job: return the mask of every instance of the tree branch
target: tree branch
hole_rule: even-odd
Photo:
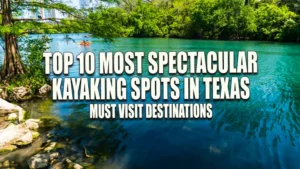
[[[17,18],[12,20],[17,21],[39,21],[48,20],[58,22],[58,20],[62,20],[59,18],[40,18],[36,19],[28,18]]]

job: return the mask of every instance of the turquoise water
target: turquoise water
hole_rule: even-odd
[[[103,51],[142,51],[146,52],[153,51],[246,51],[256,51],[259,57],[258,64],[259,69],[257,75],[247,75],[250,79],[251,98],[245,101],[213,101],[213,118],[209,120],[136,120],[109,121],[89,120],[88,107],[90,102],[83,102],[65,101],[55,102],[47,101],[46,105],[35,103],[27,107],[33,117],[38,117],[44,114],[49,114],[58,116],[70,127],[68,136],[79,138],[78,144],[90,146],[90,152],[104,152],[106,160],[94,164],[106,168],[139,168],[143,169],[164,168],[218,168],[222,169],[243,168],[282,168],[293,169],[300,168],[299,160],[300,154],[300,59],[300,44],[261,42],[217,41],[204,41],[200,40],[125,38],[117,39],[113,42],[107,42],[101,39],[91,38],[85,38],[92,42],[91,47],[82,47],[77,43],[84,39],[84,35],[70,35],[75,41],[66,42],[63,35],[51,35],[53,41],[50,45],[50,51],[73,52],[75,55],[83,51],[92,51],[96,53]],[[98,139],[97,133],[90,128],[91,124],[96,125],[102,125],[106,132]],[[70,77],[78,77],[78,65],[75,64],[71,69]],[[146,71],[142,77],[151,77]],[[146,103],[154,103],[155,101],[148,99]],[[129,80],[131,76],[124,76]],[[130,99],[126,103],[133,103]],[[206,102],[202,98],[200,102]],[[161,103],[162,99],[156,102]]]

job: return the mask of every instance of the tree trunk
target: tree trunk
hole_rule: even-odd
[[[24,69],[22,63],[18,49],[17,38],[14,33],[9,32],[4,34],[5,48],[5,54],[4,61],[1,72],[1,77],[5,79],[5,78],[9,78],[15,76],[19,74],[23,74],[24,73]],[[1,1],[2,13],[2,25],[5,26],[13,26],[13,22],[10,4],[10,0],[3,0]]]

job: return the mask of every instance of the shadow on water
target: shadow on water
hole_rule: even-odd
[[[86,110],[87,105],[83,103],[77,104],[72,104],[68,107],[70,108],[72,113],[64,117],[62,124],[50,133],[50,138],[51,138],[59,143],[66,144],[59,146],[58,150],[63,156],[68,157],[74,158],[79,163],[85,163],[95,165],[101,165],[107,162],[107,160],[112,158],[117,153],[122,153],[126,148],[124,145],[120,146],[123,140],[127,139],[128,133],[123,127],[119,120],[115,120],[107,121],[95,120],[91,120]]]

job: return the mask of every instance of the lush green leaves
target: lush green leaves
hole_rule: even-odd
[[[264,4],[257,9],[255,14],[256,18],[256,23],[258,27],[257,34],[257,38],[263,40],[263,39],[270,40],[284,40],[287,32],[293,31],[292,29],[295,29],[296,24],[294,20],[296,16],[296,14],[290,11],[289,11],[288,7],[285,6],[279,7],[273,4]],[[286,30],[290,29],[292,30]]]
[[[155,0],[151,1],[133,0],[121,0],[115,6],[106,8],[100,8],[94,13],[89,13],[89,20],[92,24],[88,32],[103,37],[129,36],[138,37],[177,37],[190,38],[213,39],[246,39],[269,40],[292,41],[299,41],[300,33],[300,21],[292,10],[297,11],[298,7],[297,3],[289,0],[264,0],[260,1],[250,0],[188,0],[184,1],[178,0]]]

